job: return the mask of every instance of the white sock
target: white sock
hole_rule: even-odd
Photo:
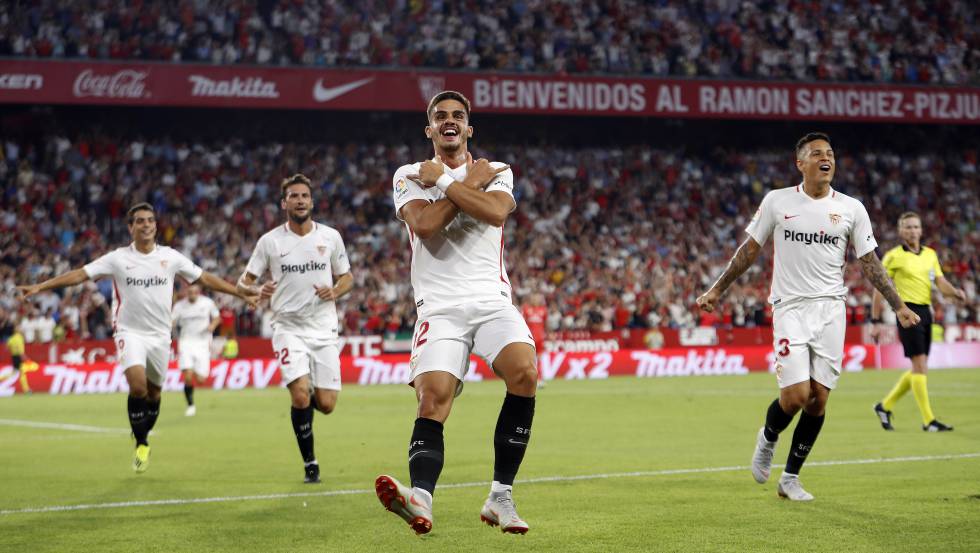
[[[413,488],[413,492],[423,498],[428,506],[431,508],[432,503],[433,499],[432,495],[426,490],[421,488],[417,487]]]
[[[506,485],[502,484],[498,481],[493,481],[491,485],[491,493],[501,493],[505,492],[512,491],[512,485]]]

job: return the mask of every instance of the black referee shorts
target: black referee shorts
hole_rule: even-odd
[[[13,355],[12,358],[12,366],[14,370],[19,372],[22,362],[22,357],[19,355]]]
[[[904,328],[898,323],[898,331],[899,337],[903,346],[905,357],[910,358],[916,355],[928,355],[930,351],[932,331],[932,316],[930,306],[919,304],[906,303],[907,306],[920,317],[920,322],[909,328]]]

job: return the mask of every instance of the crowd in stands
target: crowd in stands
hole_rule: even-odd
[[[675,0],[537,0],[448,2],[441,0],[376,0],[339,2],[228,0],[209,1],[33,0],[0,4],[0,56],[266,65],[429,67],[456,69],[560,73],[603,73],[662,76],[961,84],[980,84],[980,4],[959,0],[884,0],[815,2],[806,0],[702,0],[691,2]]]
[[[355,281],[354,291],[338,304],[346,335],[411,332],[416,317],[409,277],[410,252],[406,230],[393,214],[390,178],[398,166],[432,155],[424,140],[412,144],[348,142],[321,145],[231,140],[198,143],[92,134],[54,134],[37,141],[4,140],[0,145],[0,327],[22,324],[33,341],[77,337],[106,338],[110,333],[111,282],[104,280],[38,296],[31,304],[18,301],[15,284],[40,281],[78,266],[130,241],[124,214],[131,203],[148,199],[158,211],[158,241],[182,251],[207,270],[233,281],[240,275],[259,236],[284,220],[278,200],[280,178],[301,171],[315,180],[315,219],[337,228],[345,239]],[[771,313],[766,304],[771,270],[771,248],[732,289],[719,316],[700,314],[694,300],[718,275],[745,235],[743,230],[766,191],[798,183],[790,151],[730,149],[695,155],[647,146],[538,148],[501,144],[474,153],[507,162],[514,168],[518,207],[505,227],[506,262],[518,304],[537,292],[545,293],[550,330],[606,330],[631,327],[751,326],[767,324]],[[946,305],[937,318],[945,322],[977,322],[980,257],[980,200],[976,149],[952,146],[939,155],[870,149],[840,153],[834,187],[865,202],[883,250],[898,244],[895,224],[898,214],[911,209],[923,214],[924,243],[937,248],[949,280],[966,289],[970,302],[964,306]],[[235,299],[217,296],[240,335],[270,335],[270,314],[266,308],[251,312]],[[859,323],[867,319],[872,291],[853,262],[846,271],[850,322]]]

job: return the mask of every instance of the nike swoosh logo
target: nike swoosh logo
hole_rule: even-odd
[[[325,88],[322,83],[322,79],[318,79],[313,90],[313,96],[316,101],[321,103],[329,101],[358,88],[374,80],[372,77],[333,87]]]
[[[791,215],[793,216],[788,215],[784,215],[784,219],[786,220],[794,218],[800,216],[798,215]]]
[[[125,270],[131,270],[137,267],[135,266],[127,266],[126,265]]]
[[[409,461],[410,462],[417,456],[422,453],[428,453],[428,450],[421,450],[416,452],[410,456]]]
[[[426,506],[416,500],[414,495],[410,496],[410,500],[409,500],[412,504],[416,506],[425,508]]]
[[[515,445],[527,445],[527,442],[522,442],[514,440],[510,438],[508,438],[508,443]]]
[[[289,253],[289,252],[285,253],[281,253],[280,256],[280,257],[284,257],[290,254]]]

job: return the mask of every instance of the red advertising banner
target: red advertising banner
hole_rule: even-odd
[[[405,70],[333,69],[23,60],[1,60],[0,65],[0,103],[115,105],[349,110],[422,111],[433,94],[444,89],[460,90],[471,99],[475,112],[685,118],[799,120],[973,124],[980,124],[980,89],[964,87],[904,86],[842,83],[838,84],[597,77],[448,72],[421,69]]]
[[[70,365],[90,364],[104,362],[111,363],[115,361],[116,347],[112,340],[76,340],[74,341],[26,344],[25,354],[28,358],[40,363],[56,363]],[[363,356],[376,356],[384,353],[384,337],[380,336],[340,336],[339,340],[342,355]],[[273,351],[270,339],[255,337],[238,338],[240,358],[267,358],[272,356]],[[216,338],[212,344],[212,351],[215,356],[219,353],[224,339]],[[10,354],[4,347],[0,352],[0,363],[10,363]],[[176,350],[177,342],[173,341],[172,348]]]
[[[773,340],[772,327],[722,329],[711,327],[698,327],[686,329],[626,329],[606,332],[566,331],[548,333],[542,345],[542,353],[566,352],[583,353],[614,352],[622,350],[655,350],[692,347],[747,347],[758,346],[771,347]],[[27,344],[26,353],[28,358],[41,363],[76,365],[115,361],[115,344],[110,340],[85,340],[51,343]],[[340,336],[341,354],[356,357],[374,357],[391,353],[407,353],[410,348],[410,340],[387,340],[382,336]],[[980,324],[952,324],[945,326],[944,343],[980,343]],[[270,357],[272,352],[270,340],[257,337],[239,337],[239,357],[261,359]],[[849,325],[846,330],[845,343],[872,344],[868,325]],[[883,344],[897,343],[897,334],[892,327],[886,327],[879,340]],[[10,355],[6,348],[0,347],[0,365],[10,362]],[[211,348],[216,357],[223,342],[217,337]]]
[[[603,379],[613,376],[632,376],[644,378],[725,375],[742,375],[751,372],[773,372],[774,355],[771,347],[741,347],[669,348],[658,350],[630,350],[591,352],[546,352],[539,355],[538,366],[544,380],[566,379],[571,380]],[[123,372],[111,362],[98,361],[77,364],[59,363],[40,363],[26,375],[32,391],[54,394],[124,393],[128,388]],[[276,387],[283,385],[277,361],[270,358],[241,358],[230,360],[215,360],[205,386],[215,390]],[[384,354],[373,356],[342,355],[341,360],[342,383],[362,385],[407,384],[411,373],[409,354]],[[900,345],[871,346],[853,344],[845,347],[844,372],[860,371],[877,367],[903,367],[907,364]],[[980,366],[980,345],[972,343],[934,345],[930,360],[931,368]],[[9,397],[19,392],[18,377],[7,363],[0,366],[0,397]],[[465,380],[471,382],[497,378],[482,360],[473,358]],[[165,391],[181,391],[183,386],[180,373],[172,363],[164,384]]]

